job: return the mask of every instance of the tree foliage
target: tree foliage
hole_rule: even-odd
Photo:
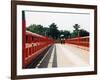
[[[30,25],[30,26],[26,28],[27,30],[35,33],[43,35],[43,27],[44,26],[40,25],[32,24],[34,25]]]
[[[70,31],[66,30],[63,31],[62,29],[60,32],[60,35],[64,35],[63,36],[64,37],[62,38],[67,38],[65,39],[70,38],[70,34],[71,36]],[[61,38],[62,36],[60,36]]]
[[[44,36],[48,36],[48,37],[53,39],[56,40],[62,38],[62,37],[66,39],[70,38],[74,38],[80,36],[80,37],[89,36],[89,32],[83,29],[79,29],[82,27],[78,24],[74,24],[73,27],[73,29],[74,27],[73,32],[68,31],[67,29],[65,30],[59,30],[57,26],[57,24],[53,23],[52,23],[47,27],[45,27],[40,24],[33,24],[27,27],[26,30],[31,31],[31,32],[39,34]]]
[[[89,36],[89,32],[83,29],[79,29],[80,27],[80,25],[78,24],[74,24],[76,25],[73,25],[74,30],[73,31],[71,34],[71,38],[80,37]]]
[[[89,32],[83,29],[80,29],[79,31],[79,35],[80,37],[89,36]]]
[[[59,31],[57,25],[55,23],[51,23],[53,24],[49,25],[49,35],[54,39],[58,39],[59,35]]]
[[[74,27],[75,31],[78,31],[80,27],[80,25],[78,24],[76,24],[72,27]]]

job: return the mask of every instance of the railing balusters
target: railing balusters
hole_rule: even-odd
[[[36,34],[36,33],[26,32],[26,36],[27,36],[26,43],[25,43],[25,46],[26,48],[25,48],[25,53],[24,53],[25,57],[22,58],[26,58],[24,59],[25,61],[24,61],[25,63],[23,65],[24,68],[31,60],[35,59],[39,55],[40,52],[39,51],[42,50],[44,48],[48,47],[48,45],[50,45],[54,43],[53,40],[47,37],[44,36],[41,36],[42,35]],[[37,53],[38,52],[38,53]]]
[[[85,36],[87,37],[80,37],[68,39],[65,40],[66,43],[77,45],[87,47],[89,47],[89,36]]]

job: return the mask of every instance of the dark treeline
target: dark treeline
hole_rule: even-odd
[[[33,24],[27,27],[26,30],[39,34],[44,36],[48,36],[48,37],[56,40],[62,38],[62,37],[66,39],[70,38],[74,38],[80,36],[80,37],[89,36],[89,32],[83,29],[80,29],[80,25],[78,24],[74,24],[73,27],[73,31],[71,32],[67,30],[67,27],[66,30],[59,30],[56,24],[54,23],[53,23],[51,24],[47,27],[45,27],[41,25]]]

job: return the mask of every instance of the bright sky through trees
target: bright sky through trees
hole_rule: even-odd
[[[26,25],[27,27],[32,24],[40,24],[44,26],[44,27],[48,27],[51,23],[53,23],[57,24],[58,29],[61,30],[68,30],[73,31],[73,25],[75,24],[79,24],[81,28],[81,29],[85,29],[85,30],[89,31],[90,25],[90,14],[83,14],[73,13],[69,13],[65,12],[67,13],[63,13],[55,12],[57,13],[51,12],[39,12],[31,11],[33,12],[25,11],[26,23]]]

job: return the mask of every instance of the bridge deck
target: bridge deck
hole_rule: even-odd
[[[76,67],[84,66],[88,66],[89,64],[89,51],[87,50],[85,50],[81,48],[68,44],[64,45],[66,44],[54,44],[53,46],[49,48],[49,49],[42,59],[37,65],[36,68],[44,68],[49,67],[47,68],[54,67],[73,67],[78,66]]]

